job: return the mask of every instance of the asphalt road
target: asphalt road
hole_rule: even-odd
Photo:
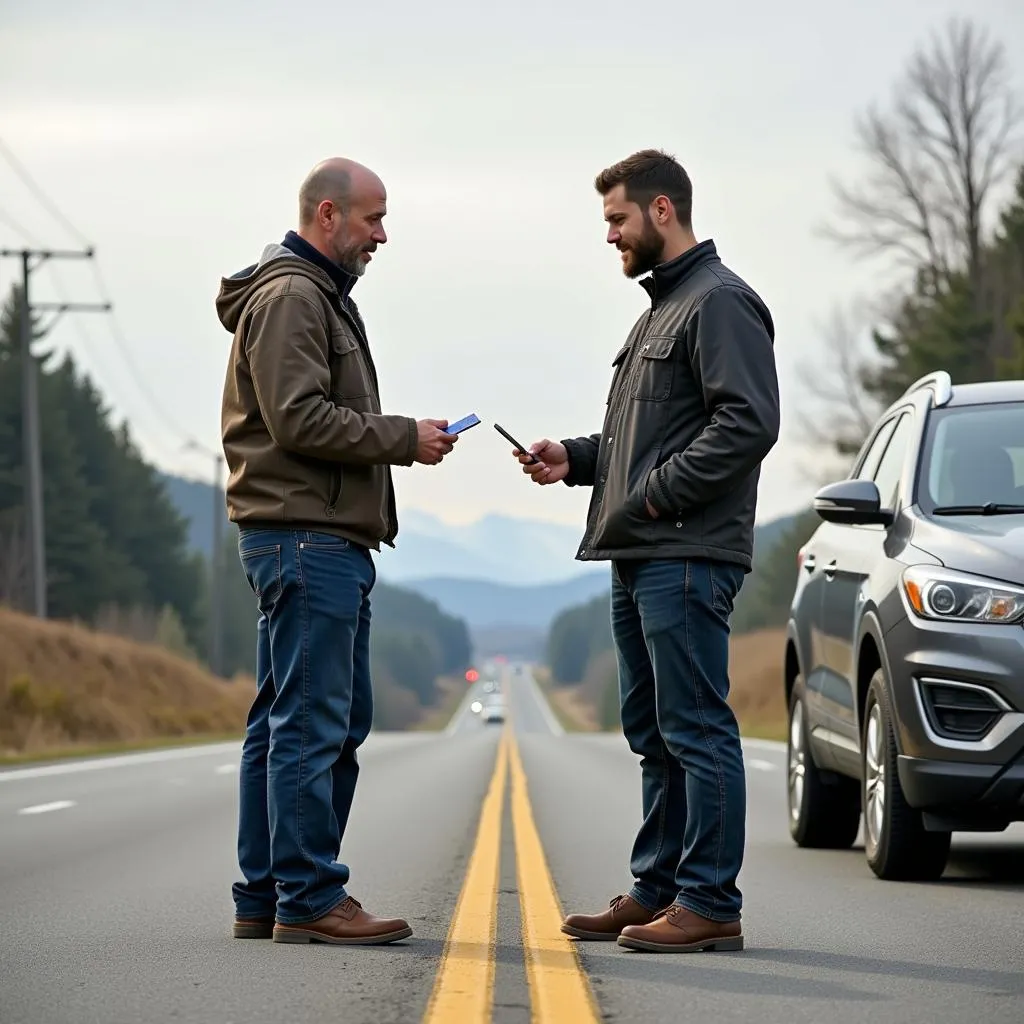
[[[859,1022],[867,1017],[891,1024],[997,1024],[1024,1020],[1024,828],[996,837],[956,837],[950,869],[939,884],[880,883],[867,869],[862,852],[820,853],[796,850],[785,831],[784,752],[772,744],[748,744],[748,846],[744,874],[746,951],[734,954],[660,956],[628,952],[614,944],[574,943],[556,935],[561,910],[599,909],[628,884],[628,853],[639,815],[639,771],[621,736],[563,734],[532,679],[516,677],[508,681],[511,743],[500,725],[483,725],[466,702],[443,734],[372,735],[361,758],[362,776],[342,857],[352,866],[351,892],[372,912],[407,916],[414,937],[391,947],[346,948],[232,940],[230,933],[238,752],[237,744],[57,764],[0,773],[0,1024],[112,1024],[167,1021],[183,1024],[419,1022],[530,1022],[532,999],[543,1021],[586,1024],[585,991],[597,1001],[589,1020],[644,1021]]]

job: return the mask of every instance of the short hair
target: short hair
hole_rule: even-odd
[[[339,206],[343,213],[347,212],[351,196],[351,172],[328,163],[315,168],[302,183],[299,194],[299,212],[301,224],[309,224],[315,219],[318,205],[325,200],[330,200]]]
[[[678,219],[683,226],[689,226],[692,218],[692,183],[685,169],[670,155],[661,150],[648,149],[637,152],[600,172],[595,179],[595,189],[603,196],[620,184],[624,185],[626,198],[645,208],[659,195],[665,195],[673,204]]]

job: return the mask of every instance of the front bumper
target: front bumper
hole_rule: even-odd
[[[987,828],[1024,820],[1024,757],[1019,757],[1008,765],[959,761],[943,761],[899,755],[897,761],[899,781],[907,802],[916,809],[932,811],[956,823],[958,829]]]
[[[897,622],[884,635],[896,720],[898,752],[914,760],[963,766],[963,782],[989,771],[992,778],[1024,754],[1024,627],[968,624],[922,620],[911,614]],[[935,713],[935,693],[944,691],[945,696],[958,694],[990,701],[994,710],[990,724],[983,735],[954,734],[944,730]],[[955,788],[961,785],[953,777],[950,784]]]

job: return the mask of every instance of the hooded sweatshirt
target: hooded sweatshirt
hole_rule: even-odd
[[[376,373],[361,318],[350,296],[342,296],[335,276],[282,244],[268,244],[257,263],[222,281],[215,305],[221,323],[233,336],[222,401],[222,440],[228,472],[226,494],[229,518],[240,525],[317,530],[335,534],[378,551],[382,542],[393,547],[398,527],[391,465],[412,465],[418,445],[415,418],[382,414]]]

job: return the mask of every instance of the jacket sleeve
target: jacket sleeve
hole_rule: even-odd
[[[411,417],[358,412],[331,401],[331,373],[328,359],[329,343],[320,310],[309,299],[292,291],[269,298],[251,312],[244,346],[261,414],[276,445],[297,455],[350,463],[412,465],[417,447],[417,422]]]
[[[561,443],[566,447],[569,459],[569,471],[563,482],[568,486],[593,486],[595,481],[598,451],[601,434],[597,433],[592,435],[570,439],[563,439]]]
[[[733,489],[760,464],[778,440],[780,425],[779,391],[772,336],[754,296],[740,289],[723,285],[708,294],[697,310],[686,337],[695,376],[701,387],[710,422],[686,449],[674,454],[649,476],[646,487],[647,498],[660,513],[684,516]]]

